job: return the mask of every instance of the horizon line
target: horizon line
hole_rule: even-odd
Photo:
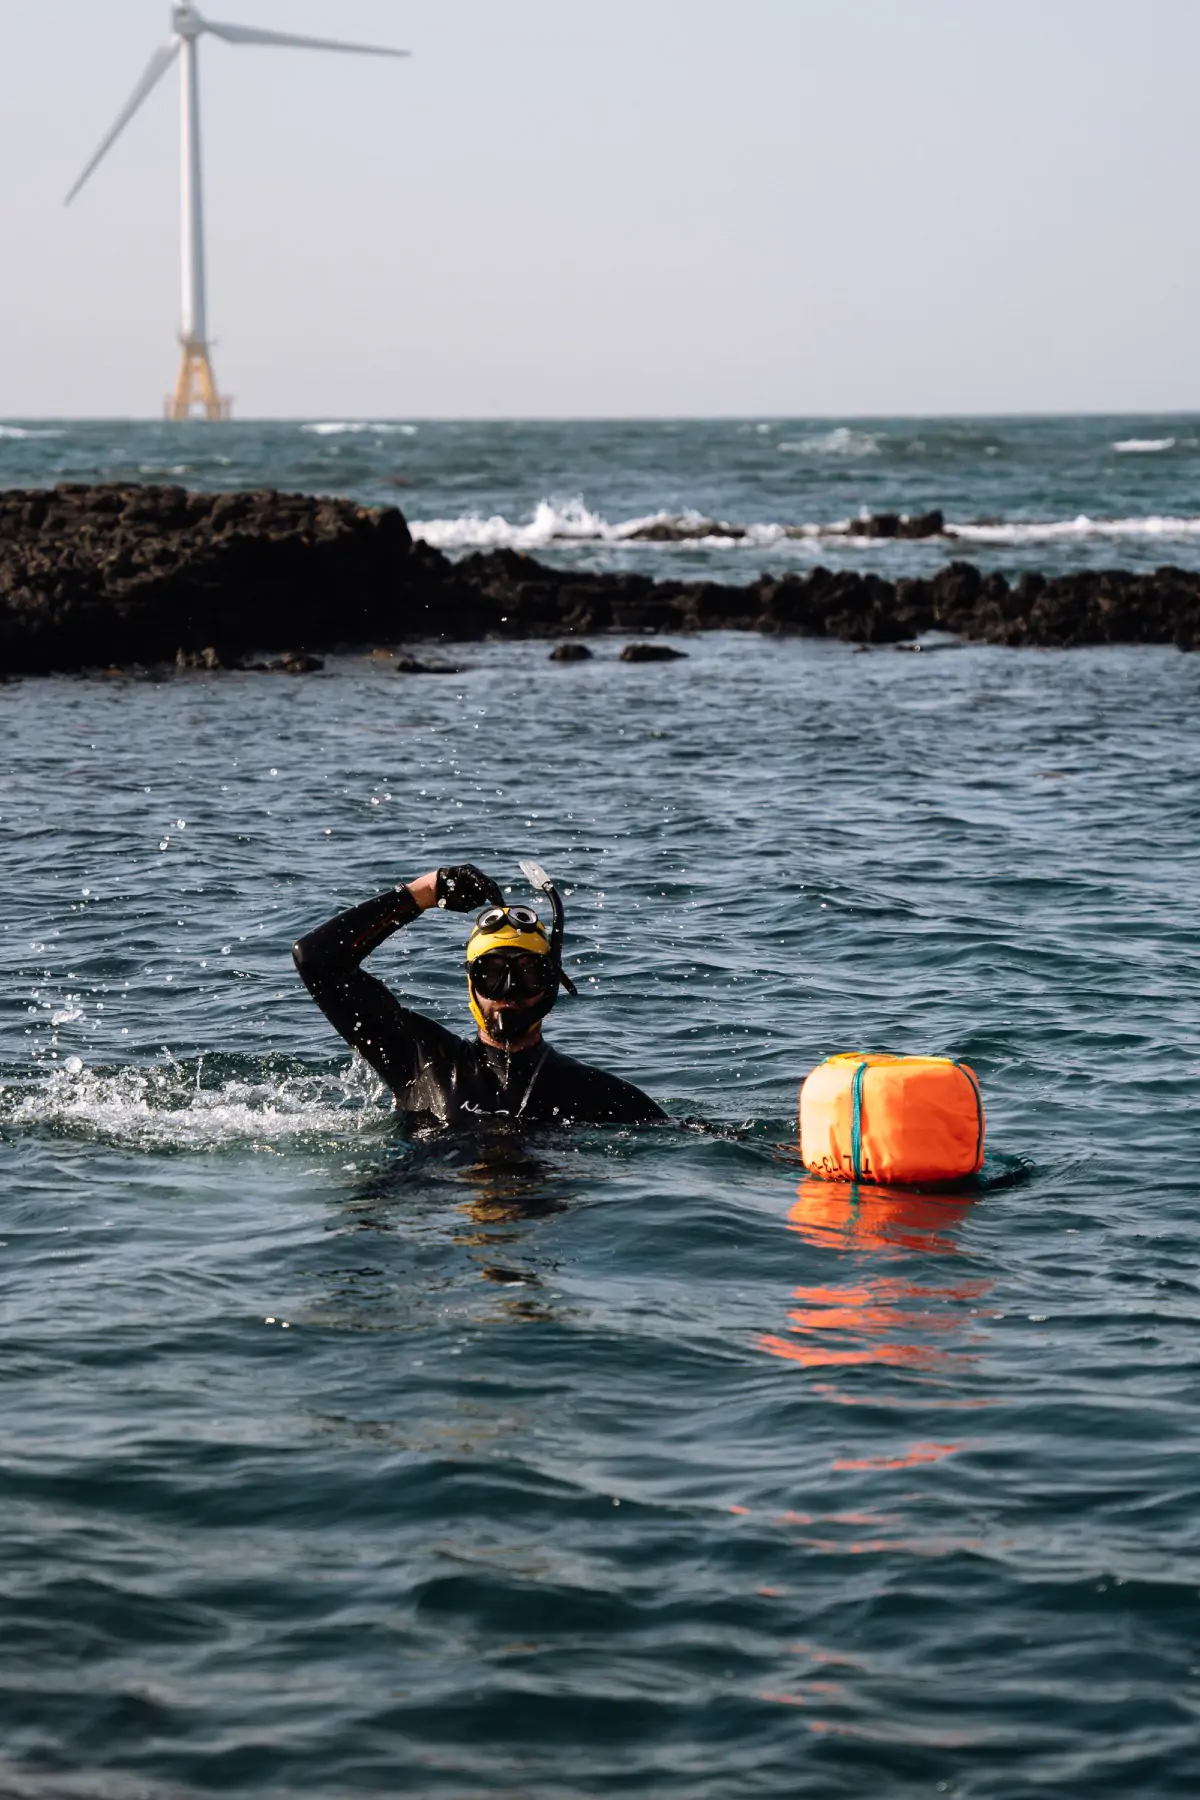
[[[365,414],[347,410],[337,415],[334,410],[252,415],[218,421],[199,419],[170,421],[154,415],[98,413],[59,414],[19,413],[0,415],[0,426],[96,424],[172,427],[231,427],[345,422],[359,424],[583,424],[834,423],[922,420],[1024,420],[1130,418],[1183,419],[1200,417],[1199,406],[1175,407],[976,410],[915,410],[839,412],[789,412],[747,411],[679,413],[470,413],[466,412]]]

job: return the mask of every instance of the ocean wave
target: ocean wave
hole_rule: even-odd
[[[419,429],[416,425],[366,421],[323,421],[303,424],[300,430],[321,436],[354,435],[371,433],[379,435],[417,435]]]
[[[697,511],[662,512],[611,523],[579,503],[540,502],[531,521],[517,524],[500,515],[467,514],[453,519],[410,520],[412,535],[443,551],[511,549],[526,551],[583,544],[689,546],[704,548],[766,548],[791,540],[818,540],[832,537],[844,542],[869,541],[855,537],[852,520],[829,525],[761,522],[743,524],[712,519]]]
[[[649,544],[763,550],[792,541],[834,542],[851,547],[868,546],[875,550],[898,535],[865,530],[866,520],[847,519],[831,522],[738,522],[715,519],[698,510],[663,511],[611,523],[578,496],[567,500],[541,500],[528,521],[515,523],[501,514],[479,514],[411,521],[412,535],[443,551],[536,550],[593,543],[615,545]],[[1200,517],[1155,516],[1109,519],[1080,515],[1073,519],[1038,521],[947,521],[939,537],[969,543],[1014,545],[1089,539],[1193,539],[1200,535]]]
[[[500,515],[467,514],[453,519],[414,520],[410,523],[413,535],[442,550],[534,549],[585,543],[687,543],[721,547],[746,540],[765,545],[787,535],[816,535],[818,527],[746,526],[715,520],[691,508],[679,513],[660,512],[613,523],[589,509],[581,497],[568,500],[539,502],[529,522],[515,523]]]
[[[1157,439],[1144,439],[1132,438],[1115,442],[1112,447],[1115,452],[1129,454],[1142,453],[1146,454],[1167,451],[1175,447],[1177,440],[1173,437]]]
[[[876,434],[854,430],[843,425],[823,433],[780,442],[777,447],[781,453],[842,456],[865,456],[879,454],[880,440]]]
[[[409,521],[413,535],[440,549],[531,549],[575,542],[603,542],[612,540],[614,529],[601,516],[589,510],[581,497],[559,502],[544,500],[538,503],[530,521],[517,525],[498,513],[487,517],[473,512],[456,518]]]
[[[1074,520],[962,523],[947,524],[946,535],[965,541],[987,544],[1029,544],[1055,541],[1093,539],[1193,539],[1200,536],[1200,516],[1153,516],[1141,518],[1094,518],[1081,514]]]
[[[64,430],[57,428],[25,428],[14,425],[0,424],[0,439],[24,440],[29,439],[56,438],[65,435]]]

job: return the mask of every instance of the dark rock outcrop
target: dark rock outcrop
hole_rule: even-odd
[[[428,662],[406,655],[397,658],[394,665],[394,673],[408,675],[445,674],[456,675],[465,672],[461,666],[438,661]]]
[[[679,634],[718,628],[838,638],[863,644],[905,643],[933,629],[995,644],[1058,646],[1135,642],[1200,646],[1200,573],[1167,566],[1151,572],[1088,570],[1051,577],[1025,572],[1014,582],[956,560],[929,578],[890,580],[870,571],[816,567],[804,575],[764,576],[739,587],[711,581],[655,581],[643,574],[554,569],[514,550],[472,555],[456,563],[413,539],[399,510],[271,491],[200,495],[175,486],[98,485],[0,493],[0,676],[76,668],[166,664],[216,670],[247,665],[250,654],[284,656],[274,666],[292,674],[315,669],[317,650],[373,643],[457,643],[487,637],[569,639],[600,632]],[[876,516],[874,535],[924,537],[942,528],[939,513]],[[671,655],[662,644],[650,644],[635,659]],[[433,672],[437,666],[400,660],[396,668]]]
[[[325,667],[322,659],[305,652],[293,652],[267,663],[266,667],[269,672],[277,672],[296,675],[320,672]]]
[[[191,650],[180,647],[177,651],[175,659],[176,666],[181,669],[197,669],[209,671],[240,666],[224,655],[215,647],[210,645],[199,651]]]
[[[653,520],[627,532],[624,542],[693,542],[713,537],[734,540],[744,539],[748,533],[744,527],[713,519],[677,517]]]
[[[415,548],[402,515],[394,509],[375,511],[341,501],[263,493],[193,494],[180,487],[112,486],[0,492],[0,669],[23,671],[117,663],[216,657],[215,667],[236,661],[243,651],[297,646],[299,656],[319,645],[370,638],[395,621],[398,589],[406,612],[423,629],[437,626],[447,565],[439,555]]]
[[[687,653],[662,644],[638,642],[628,644],[621,650],[619,661],[630,663],[646,663],[670,661],[685,658]]]
[[[917,540],[945,534],[945,521],[943,511],[935,509],[920,515],[890,514],[869,515],[852,522],[845,533],[856,537]]]
[[[554,662],[567,663],[573,663],[592,659],[593,653],[587,645],[575,642],[566,642],[557,646],[550,654],[549,660]]]

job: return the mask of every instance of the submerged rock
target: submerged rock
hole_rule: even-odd
[[[661,662],[685,658],[687,653],[673,648],[667,645],[639,642],[627,644],[621,652],[619,660],[630,663],[640,663]]]
[[[744,527],[712,519],[681,517],[681,518],[654,520],[627,532],[623,541],[632,542],[693,542],[709,538],[744,539],[748,533]]]
[[[943,512],[938,508],[923,514],[913,515],[894,513],[866,515],[853,521],[847,526],[830,534],[880,539],[918,540],[945,534],[945,521]]]
[[[894,528],[886,531],[882,530],[867,532],[873,536],[888,536],[903,540],[919,540],[945,534],[945,521],[943,512],[938,508],[923,514],[884,516]],[[882,524],[884,520],[869,520],[867,524]]]
[[[548,660],[553,662],[570,663],[593,659],[593,654],[588,646],[574,642],[568,642],[559,645],[551,652]]]
[[[267,663],[267,669],[272,672],[279,672],[296,675],[323,671],[324,663],[321,658],[305,653],[290,653],[281,658]]]
[[[215,647],[210,645],[199,651],[189,650],[181,647],[176,651],[175,664],[181,669],[225,670],[241,666],[226,657]]]
[[[411,675],[430,674],[434,675],[445,674],[457,675],[466,672],[461,666],[440,662],[425,662],[413,657],[405,655],[397,658],[394,667],[394,673]]]

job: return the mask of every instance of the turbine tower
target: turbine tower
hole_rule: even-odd
[[[190,0],[179,0],[172,6],[172,35],[156,50],[126,106],[68,194],[65,203],[69,205],[135,113],[178,56],[180,63],[181,90],[181,362],[173,395],[165,404],[167,418],[186,421],[198,408],[209,421],[229,417],[230,401],[219,394],[212,367],[207,322],[200,141],[198,39],[206,33],[235,45],[269,45],[399,57],[410,55],[409,51],[297,35],[210,21],[202,17]]]

